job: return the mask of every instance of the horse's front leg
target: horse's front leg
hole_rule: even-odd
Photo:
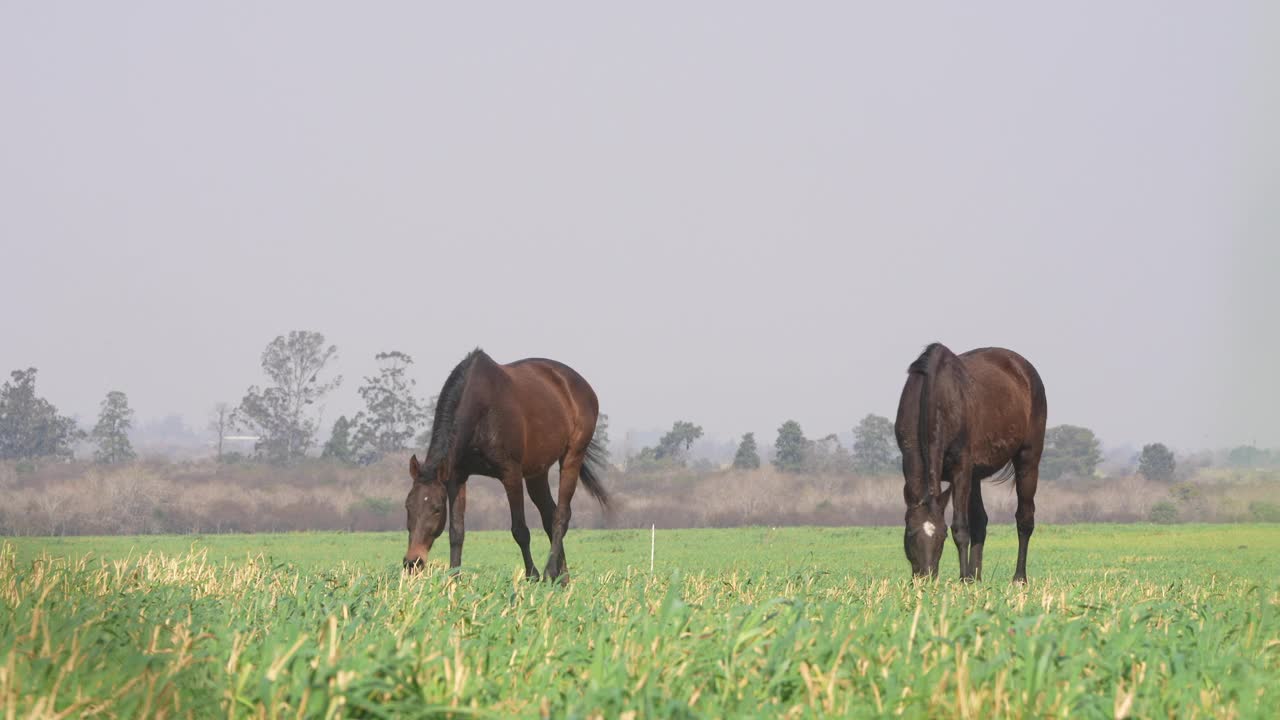
[[[953,502],[952,521],[952,534],[958,552],[960,569],[960,578],[965,581],[974,580],[974,569],[970,554],[972,540],[969,527],[972,474],[972,464],[966,452],[955,464],[954,468],[948,468],[951,487],[951,498]]]
[[[465,534],[466,478],[448,489],[449,510],[450,568],[460,568]]]
[[[983,550],[987,534],[988,518],[981,493],[981,482],[975,478],[972,482],[970,495],[969,518],[969,528],[972,544],[970,552],[970,564],[975,580],[982,581]]]

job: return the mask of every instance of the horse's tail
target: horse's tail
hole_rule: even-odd
[[[606,511],[610,506],[610,497],[601,480],[607,465],[608,450],[600,441],[598,435],[593,437],[586,450],[586,456],[579,472],[579,476],[584,486]]]
[[[951,353],[942,343],[931,343],[910,367],[908,372],[922,375],[917,444],[920,452],[927,493],[936,497],[941,493],[941,480],[938,476],[942,468],[942,444],[929,441],[938,429],[936,406],[931,400],[932,392],[938,370],[944,357]]]

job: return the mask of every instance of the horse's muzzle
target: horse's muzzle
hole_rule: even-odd
[[[427,557],[430,550],[430,544],[411,542],[403,558],[403,566],[406,571],[413,572],[421,571],[425,566]]]

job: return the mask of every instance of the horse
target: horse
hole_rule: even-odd
[[[1034,366],[1016,352],[1001,348],[983,348],[956,355],[941,343],[933,343],[910,365],[898,408],[894,432],[902,455],[906,509],[904,547],[915,577],[936,577],[946,535],[944,512],[949,500],[953,500],[952,531],[959,558],[961,580],[980,580],[988,520],[981,496],[981,480],[994,476],[997,484],[1014,476],[1017,499],[1016,519],[1019,547],[1013,582],[1025,583],[1028,545],[1035,526],[1035,498],[1047,416],[1047,404],[1044,385]]]
[[[473,474],[499,478],[505,489],[511,512],[511,532],[522,553],[527,579],[540,579],[529,549],[530,533],[525,520],[524,492],[526,485],[552,545],[543,575],[554,581],[567,569],[563,544],[572,514],[571,502],[580,481],[607,511],[610,499],[601,482],[605,451],[594,437],[598,414],[598,397],[584,378],[568,366],[550,359],[528,358],[501,366],[477,347],[451,371],[438,396],[428,451],[421,465],[415,453],[410,460],[411,488],[406,499],[408,546],[402,565],[411,572],[421,568],[449,518],[450,568],[460,567],[465,531],[466,481]],[[547,471],[559,462],[558,503],[551,495]]]

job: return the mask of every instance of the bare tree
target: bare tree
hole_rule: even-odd
[[[214,406],[207,429],[216,434],[216,449],[218,462],[222,460],[225,435],[232,429],[232,416],[233,410],[229,404],[224,402],[219,402]]]
[[[68,498],[64,493],[44,492],[37,497],[35,502],[43,518],[43,529],[45,534],[52,536],[62,535],[67,513],[63,510],[67,503]]]

